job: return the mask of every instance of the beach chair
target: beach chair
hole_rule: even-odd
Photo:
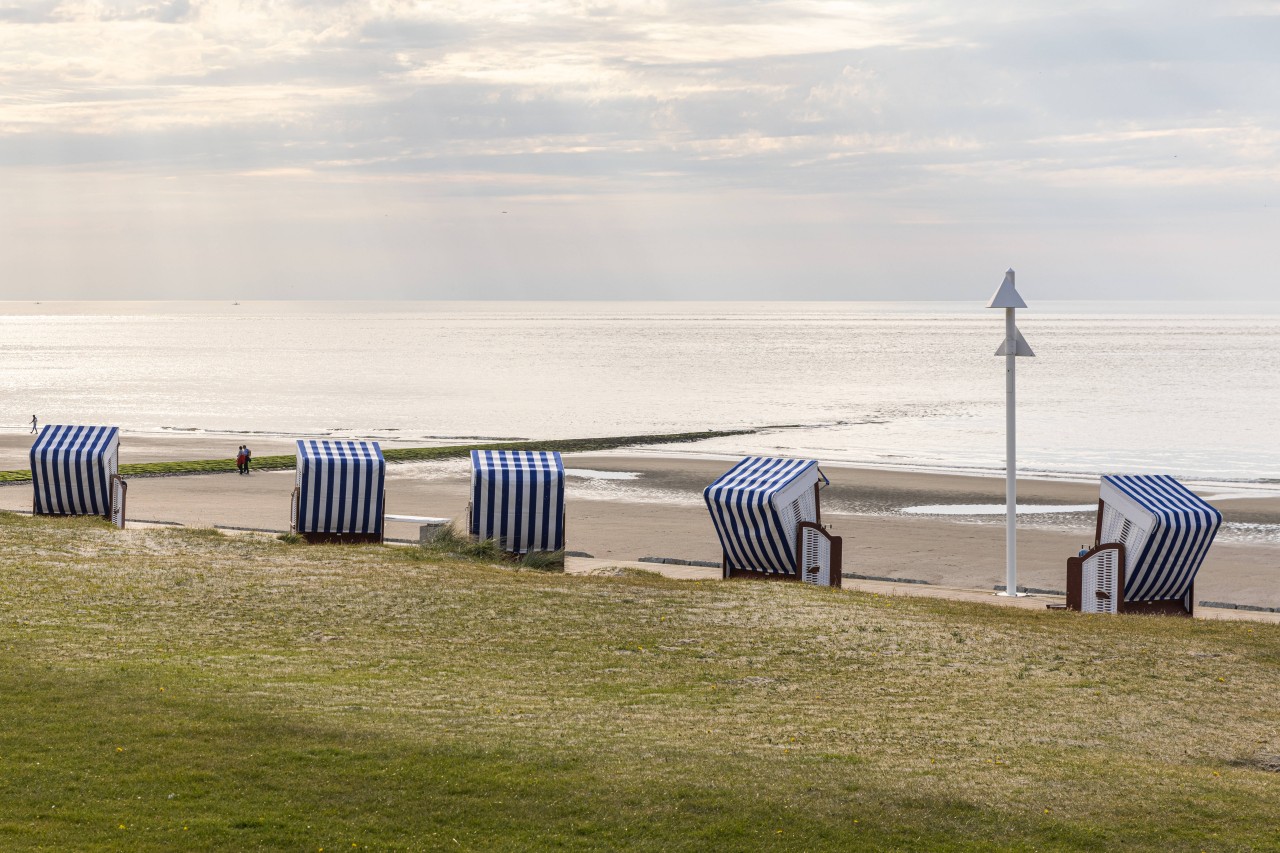
[[[824,586],[841,587],[842,538],[831,536],[821,525],[819,489],[828,482],[815,461],[761,457],[746,457],[704,490],[704,498],[723,549],[722,576],[792,580]]]
[[[1169,475],[1110,475],[1102,477],[1094,546],[1081,555],[1067,560],[1067,608],[1092,613],[1153,613],[1191,616],[1194,611],[1194,581],[1222,520],[1221,513]]]
[[[535,451],[471,450],[472,498],[468,506],[468,533],[478,541],[494,540],[500,550],[514,556],[537,552],[556,552],[564,550],[566,527],[563,462],[559,452]]]
[[[30,467],[33,486],[33,514],[38,515],[101,515],[122,529],[125,525],[125,502],[127,484],[118,474],[119,432],[117,427],[60,425],[45,425],[30,450]]]
[[[297,440],[296,483],[291,500],[291,531],[309,542],[378,543],[383,542],[386,464],[377,442],[334,440]]]

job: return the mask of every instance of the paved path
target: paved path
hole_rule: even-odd
[[[1034,610],[1044,610],[1048,604],[1064,604],[1064,596],[1035,594],[1009,598],[984,590],[959,588],[928,584],[901,583],[843,578],[843,588],[887,596],[923,597],[965,601]],[[623,561],[568,557],[565,562],[566,574],[589,574],[602,572],[612,567],[634,568],[653,572],[671,578],[685,580],[718,580],[721,576],[720,569],[715,568],[630,561]],[[1280,613],[1214,608],[1199,606],[1195,612],[1196,618],[1211,620],[1252,621],[1280,624]]]

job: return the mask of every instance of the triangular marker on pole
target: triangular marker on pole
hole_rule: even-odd
[[[1015,357],[1035,357],[1035,354],[1026,341],[1019,330],[1015,328],[1016,341],[1015,344]],[[1000,345],[995,354],[997,356],[1003,356],[1007,355],[1007,340]]]
[[[1002,283],[991,299],[987,307],[992,308],[1027,308],[1026,303],[1018,293],[1014,284],[1014,271],[1010,268],[1006,273]]]

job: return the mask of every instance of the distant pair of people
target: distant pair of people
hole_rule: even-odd
[[[236,458],[236,464],[238,473],[244,475],[249,473],[252,454],[251,449],[244,445],[240,445]]]

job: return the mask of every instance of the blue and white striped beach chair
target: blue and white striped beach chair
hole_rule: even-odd
[[[503,552],[518,555],[534,552],[556,552],[565,548],[564,468],[560,453],[551,451],[472,450],[472,498],[468,508],[468,531],[479,541],[493,540]]]
[[[830,536],[820,523],[819,484],[828,484],[816,461],[762,457],[746,457],[704,490],[704,497],[723,549],[722,577],[759,577],[790,580],[835,587],[841,586],[842,538]]]
[[[383,540],[386,465],[378,442],[334,440],[297,440],[296,484],[292,494],[291,531],[311,542],[379,542]]]
[[[1098,613],[1136,612],[1192,615],[1194,610],[1194,582],[1222,520],[1221,513],[1169,475],[1109,475],[1102,478],[1094,547],[1083,555],[1068,559],[1067,608]]]
[[[33,487],[33,513],[39,515],[102,515],[119,527],[125,526],[125,496],[127,485],[118,473],[119,432],[117,427],[58,425],[45,425],[30,450],[30,465]]]

